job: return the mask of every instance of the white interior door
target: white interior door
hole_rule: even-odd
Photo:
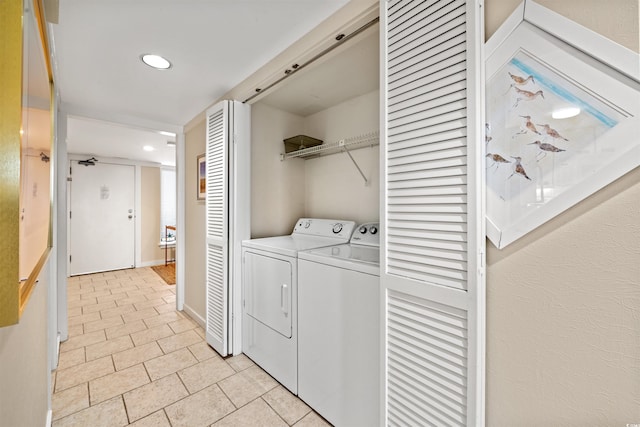
[[[77,161],[70,161],[71,174],[69,223],[70,235],[70,253],[69,275],[75,275],[129,268],[135,267],[135,166],[121,165],[97,162],[92,166],[79,165]]]
[[[383,223],[381,266],[383,337],[383,425],[458,426],[484,425],[484,189],[482,97],[483,81],[482,47],[483,43],[481,1],[382,0],[380,4],[381,18],[382,73],[381,162],[383,196],[381,214]]]

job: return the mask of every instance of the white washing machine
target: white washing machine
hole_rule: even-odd
[[[306,251],[298,253],[298,396],[335,426],[379,426],[380,369],[379,348],[379,228],[378,223],[368,223],[357,227],[349,244]]]
[[[243,307],[242,330],[243,352],[272,376],[292,392],[297,394],[298,379],[297,346],[297,287],[298,277],[297,258],[299,251],[328,246],[332,246],[348,242],[356,225],[353,221],[302,218],[297,222],[291,235],[248,240],[243,241]]]

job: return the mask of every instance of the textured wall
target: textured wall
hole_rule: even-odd
[[[282,111],[258,102],[252,106],[251,177],[251,238],[290,234],[297,219],[305,215],[304,208],[304,191],[305,187],[304,160],[296,159],[280,161],[280,153],[284,152],[283,139],[304,133],[302,117]]]
[[[148,262],[156,262],[164,259],[164,251],[158,245],[160,238],[161,194],[161,170],[157,167],[141,167],[141,186],[142,190],[141,199],[141,211],[142,218],[141,223],[142,227],[141,234],[141,259],[143,263]]]
[[[205,237],[205,201],[197,201],[197,156],[205,153],[206,129],[206,122],[202,121],[190,129],[185,136],[185,160],[186,164],[185,171],[185,222],[186,229],[183,234],[182,230],[177,230],[185,239],[185,305],[204,318],[206,310],[205,299],[205,274],[206,270],[205,257],[206,242]]]
[[[487,243],[487,426],[623,426],[627,423],[640,423],[640,251],[640,168],[623,177],[501,251]],[[566,16],[634,50],[638,50],[638,0],[592,1],[540,0],[540,4]],[[485,6],[487,38],[520,2],[509,0],[486,0]]]
[[[359,223],[379,220],[380,183],[379,168],[379,146],[355,150],[351,153],[368,180],[367,185],[346,153],[335,154],[305,161],[306,188],[305,195],[305,212],[307,216],[353,220]],[[305,127],[309,135],[318,137],[329,143],[379,130],[379,91],[375,91],[347,101],[312,115],[305,118]]]

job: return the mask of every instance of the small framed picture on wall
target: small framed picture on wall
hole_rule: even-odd
[[[205,154],[200,154],[202,155],[197,156],[197,200],[205,200],[206,196],[206,159]]]

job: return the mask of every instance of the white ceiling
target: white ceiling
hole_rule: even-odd
[[[146,140],[162,145],[157,133],[122,127],[117,130],[109,129],[115,124],[81,119],[83,110],[91,117],[127,117],[128,124],[136,121],[165,124],[167,128],[184,125],[216,100],[344,5],[349,0],[59,0],[58,23],[51,26],[56,62],[56,81],[63,105],[77,116],[69,121],[68,151],[99,155],[113,149],[112,157],[141,158],[132,150],[127,154],[126,148],[136,148]],[[163,55],[173,63],[171,70],[157,71],[143,64],[138,57],[145,52]],[[141,159],[150,160],[150,156],[144,151]]]

